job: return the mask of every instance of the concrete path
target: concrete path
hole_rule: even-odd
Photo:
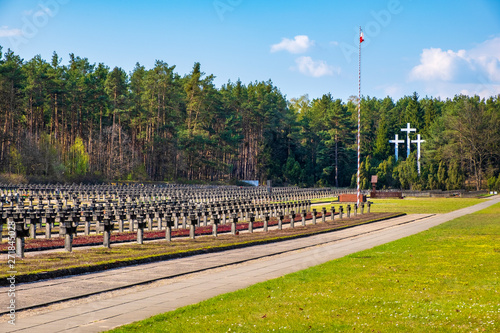
[[[110,271],[26,284],[16,286],[16,299],[19,309],[70,298],[76,298],[84,295],[111,290],[115,291],[97,295],[84,299],[55,304],[44,309],[18,312],[15,327],[5,322],[0,324],[0,332],[98,332],[139,320],[187,305],[196,303],[214,296],[236,290],[347,255],[417,233],[460,216],[480,210],[500,201],[499,196],[477,205],[446,214],[432,216],[414,215],[325,234],[284,242],[191,257],[144,265],[123,268]],[[0,289],[2,295],[1,310],[5,307],[5,288]],[[116,291],[115,290],[136,284],[137,287]],[[143,284],[152,281],[158,281],[144,286]]]

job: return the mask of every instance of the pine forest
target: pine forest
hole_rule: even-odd
[[[333,91],[311,101],[307,95],[289,99],[270,81],[244,83],[240,81],[228,82],[219,88],[214,85],[215,74],[204,73],[200,63],[195,63],[190,74],[178,74],[174,65],[157,60],[153,68],[148,69],[138,63],[130,73],[112,65],[90,63],[88,59],[71,54],[66,65],[55,52],[49,62],[37,56],[27,62],[12,52],[0,49],[0,171],[5,182],[78,182],[158,181],[201,183],[212,182],[234,184],[239,180],[271,180],[277,185],[352,187],[356,182],[357,160],[357,97],[352,96],[346,102],[336,98]],[[477,96],[456,95],[453,99],[444,100],[421,96],[416,92],[397,100],[364,96],[361,101],[361,188],[369,189],[371,175],[378,175],[378,188],[427,189],[500,189],[500,96],[483,99]],[[407,137],[402,130],[408,123],[417,130],[410,135],[413,140],[419,133],[423,140],[420,161],[422,171],[418,174],[416,145],[411,145],[411,154],[407,156],[406,143],[399,145],[399,155],[396,162],[395,145],[389,142],[398,134],[401,140]]]

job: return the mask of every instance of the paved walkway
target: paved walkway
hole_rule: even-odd
[[[43,303],[78,297],[89,294],[123,288],[128,285],[140,285],[153,281],[159,281],[148,285],[93,296],[86,300],[72,301],[53,305],[42,311],[30,310],[18,313],[15,327],[5,322],[0,324],[0,332],[99,332],[139,320],[187,305],[196,303],[214,296],[247,287],[251,285],[326,262],[353,253],[395,240],[427,229],[460,216],[480,210],[500,201],[499,196],[477,205],[446,214],[431,216],[413,215],[326,234],[284,242],[172,260],[156,263],[122,268],[109,271],[25,284],[17,286],[16,297],[19,308],[35,306]],[[0,303],[2,311],[6,305],[4,296]],[[0,294],[5,295],[6,289],[2,288]]]

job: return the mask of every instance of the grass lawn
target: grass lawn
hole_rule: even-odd
[[[235,292],[215,297],[206,301],[147,319],[118,329],[113,332],[262,332],[283,330],[297,332],[347,331],[376,332],[468,332],[477,331],[500,332],[500,203],[480,212],[459,218],[419,234],[338,259],[315,267],[272,280]],[[462,207],[455,199],[431,199],[438,202],[432,206],[433,212],[443,212],[447,210],[448,200],[455,209]],[[471,199],[463,200],[470,203]]]
[[[429,213],[438,214],[447,213],[456,210],[474,205],[484,201],[484,199],[468,198],[420,198],[408,197],[403,199],[370,199],[369,201],[373,202],[371,207],[371,211],[376,212],[404,212],[408,214],[416,214]]]
[[[374,212],[403,212],[409,214],[423,214],[427,213],[432,214],[439,214],[446,213],[463,208],[477,204],[485,200],[484,199],[472,198],[427,198],[407,197],[403,199],[368,199],[368,201],[372,202],[371,211]],[[311,200],[312,203],[316,202],[333,201],[332,204],[324,204],[320,206],[315,206],[318,212],[324,207],[326,207],[328,211],[332,205],[337,208],[340,204],[346,207],[347,203],[335,202],[338,197],[330,198]]]
[[[333,201],[333,202],[338,200],[338,197],[336,196],[334,197],[320,198],[316,199],[312,199],[310,200],[312,204],[319,202],[322,202]]]

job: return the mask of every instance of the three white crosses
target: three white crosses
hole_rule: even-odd
[[[425,142],[425,140],[422,140],[420,134],[417,134],[417,139],[415,140],[410,140],[410,132],[416,132],[416,128],[411,128],[410,123],[407,123],[407,127],[400,130],[407,133],[407,158],[409,157],[410,153],[410,143],[416,143],[417,145],[417,161],[418,173],[420,176],[421,170],[420,166],[421,148],[421,143]],[[389,142],[395,144],[395,152],[396,162],[398,159],[398,147],[400,143],[404,143],[406,141],[398,139],[398,134],[395,134],[395,139],[393,140],[389,140]]]

